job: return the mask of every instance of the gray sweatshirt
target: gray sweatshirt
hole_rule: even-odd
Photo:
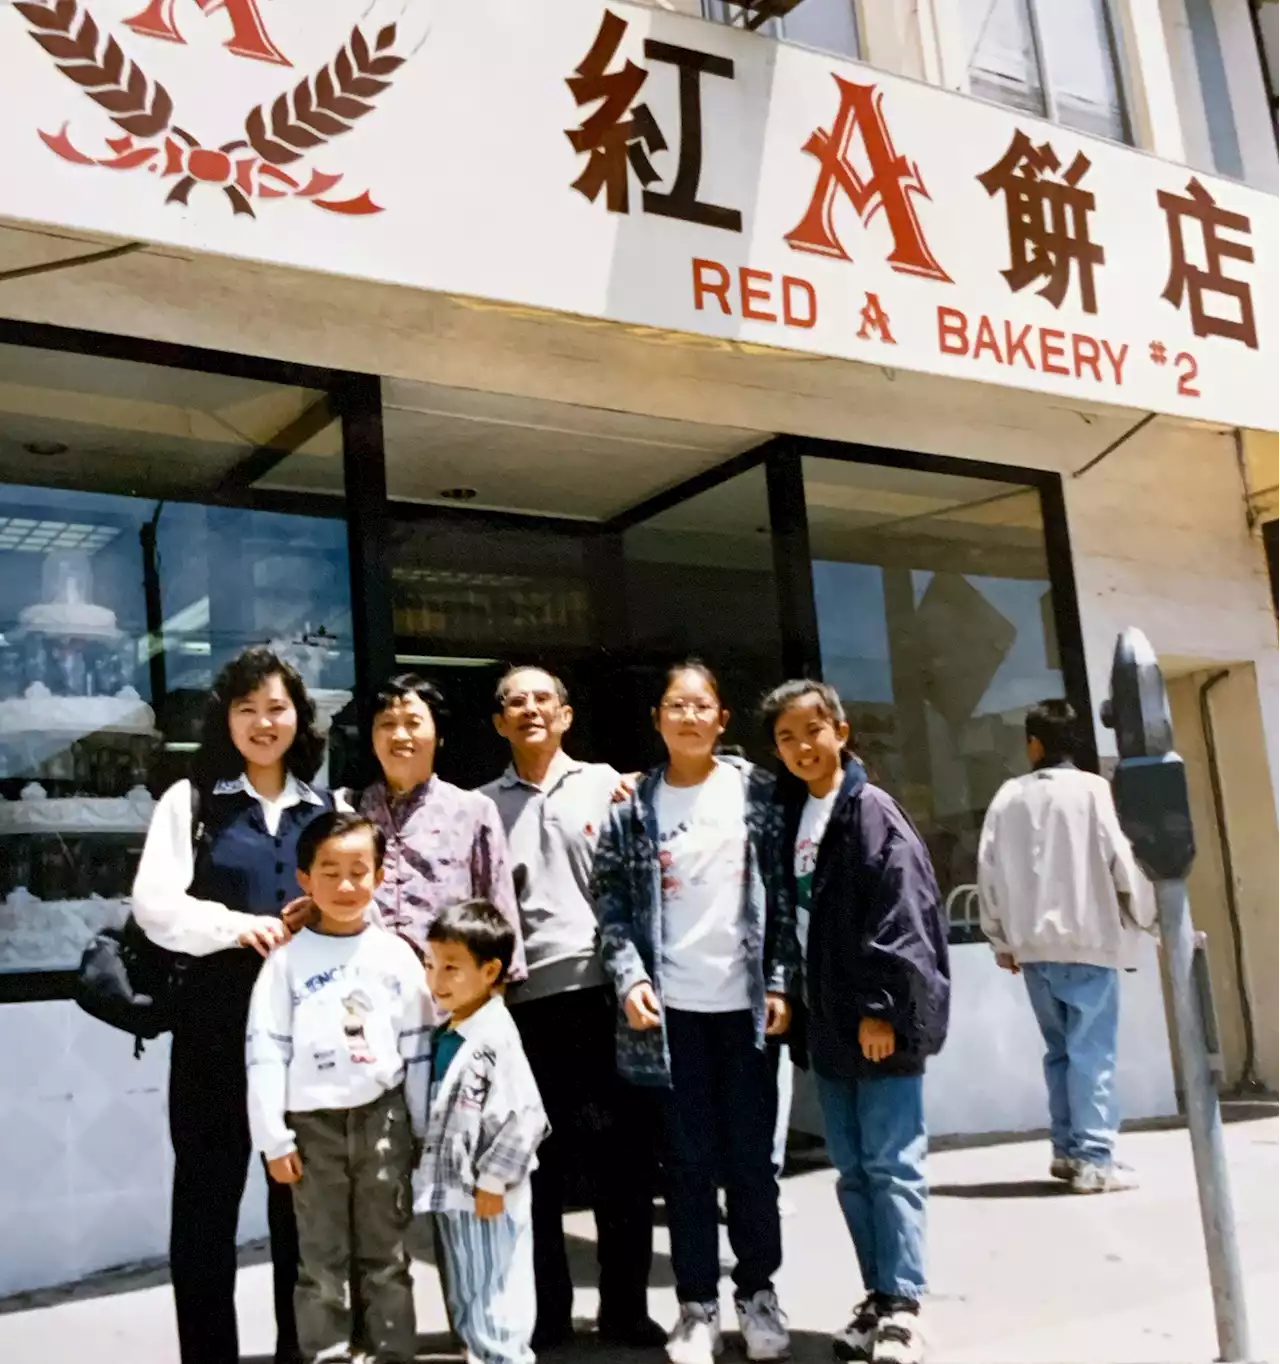
[[[511,989],[508,997],[513,1006],[567,991],[603,985],[606,979],[598,955],[599,923],[589,887],[596,845],[620,777],[610,765],[577,762],[562,751],[556,755],[541,786],[524,782],[510,766],[501,778],[479,789],[496,803],[508,840],[528,963],[528,980]]]

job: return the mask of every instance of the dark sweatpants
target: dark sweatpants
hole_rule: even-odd
[[[598,986],[513,1005],[512,1012],[546,1109],[551,1132],[538,1151],[538,1166],[532,1177],[534,1256],[539,1333],[553,1333],[571,1320],[573,1295],[563,1224],[568,1186],[576,1170],[584,1172],[596,1223],[601,1322],[628,1326],[647,1316],[647,1287],[652,1258],[654,1150],[651,1097],[618,1077],[615,1040],[616,1008],[612,991]]]

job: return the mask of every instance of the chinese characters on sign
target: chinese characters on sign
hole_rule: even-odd
[[[1192,328],[1197,337],[1219,335],[1257,350],[1257,338],[1251,290],[1244,281],[1224,275],[1222,265],[1224,257],[1252,263],[1255,255],[1251,246],[1220,238],[1219,228],[1250,235],[1250,221],[1246,216],[1221,209],[1196,177],[1189,179],[1186,198],[1162,191],[1156,196],[1167,217],[1171,263],[1168,282],[1162,296],[1179,309],[1188,297]],[[1207,270],[1190,264],[1187,258],[1182,219],[1193,219],[1200,225]],[[1240,314],[1237,319],[1226,319],[1205,310],[1204,294],[1213,292],[1235,300]]]
[[[646,61],[676,67],[679,79],[680,128],[676,169],[667,191],[653,158],[671,145],[641,94],[652,73],[620,54],[629,23],[606,9],[591,48],[567,83],[583,119],[566,132],[573,149],[587,158],[573,186],[592,203],[602,195],[608,212],[629,213],[631,176],[640,184],[642,211],[737,232],[744,226],[740,210],[703,201],[699,195],[703,164],[704,76],[733,81],[735,63],[723,56],[647,39],[642,48]],[[848,203],[868,230],[878,213],[891,241],[884,261],[892,270],[949,286],[954,282],[930,247],[916,203],[932,199],[918,164],[898,149],[891,130],[885,90],[832,73],[839,101],[829,127],[813,128],[796,152],[817,162],[817,176],[801,217],[783,239],[793,251],[855,263],[835,220],[839,204]],[[1049,140],[1037,142],[1017,127],[1002,156],[974,177],[990,199],[1002,199],[1009,264],[999,272],[1015,296],[1030,288],[1056,311],[1072,300],[1083,314],[1097,316],[1106,249],[1093,235],[1098,199],[1087,181],[1094,161],[1080,149],[1064,158]],[[1249,283],[1224,272],[1225,261],[1253,262],[1252,248],[1222,233],[1249,234],[1249,218],[1222,208],[1194,177],[1185,197],[1160,190],[1155,197],[1167,220],[1170,266],[1163,297],[1177,308],[1187,307],[1195,337],[1218,336],[1257,349],[1256,327]],[[964,311],[941,300],[935,308],[939,352],[1121,387],[1132,347],[1117,338]],[[805,329],[817,325],[820,295],[811,280],[697,256],[691,262],[694,311],[715,305],[723,315]],[[855,339],[897,345],[889,314],[878,293],[864,288]],[[1185,350],[1174,357],[1179,395],[1200,396],[1190,383],[1199,371],[1197,359]],[[1184,224],[1199,226],[1204,266],[1192,263],[1184,237]],[[1153,365],[1168,363],[1166,343],[1153,339],[1146,348]],[[1234,315],[1207,306],[1209,295],[1234,305]]]
[[[1264,367],[1277,346],[1275,197],[1062,126],[818,52],[621,0],[275,0],[0,0],[0,52],[17,57],[19,80],[0,83],[0,214],[259,262],[725,339],[1250,425],[1276,425],[1274,378]],[[325,225],[312,233],[289,230],[298,214]]]
[[[593,202],[605,188],[606,207],[610,212],[629,213],[629,167],[641,184],[644,212],[737,232],[743,230],[740,210],[704,202],[699,197],[703,155],[702,77],[706,75],[733,80],[734,62],[722,57],[650,39],[644,43],[644,56],[651,61],[670,64],[679,71],[680,135],[676,174],[669,192],[650,189],[660,178],[649,155],[666,150],[669,145],[646,104],[633,104],[650,74],[629,59],[621,68],[609,71],[628,26],[626,21],[607,10],[591,49],[567,83],[578,107],[599,101],[599,108],[566,134],[575,150],[588,155],[587,166],[572,186]]]
[[[1095,206],[1093,193],[1079,187],[1092,162],[1079,152],[1066,172],[1056,179],[1062,164],[1048,141],[1037,148],[1021,130],[1017,130],[1003,158],[977,178],[989,195],[1004,194],[1011,262],[1002,273],[1012,291],[1018,292],[1039,279],[1047,281],[1038,293],[1058,309],[1066,296],[1073,262],[1076,268],[1082,310],[1092,314],[1098,312],[1093,269],[1105,261],[1104,249],[1089,239],[1089,217]]]

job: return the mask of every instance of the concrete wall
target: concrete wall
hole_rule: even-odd
[[[134,1060],[132,1039],[87,1017],[71,1001],[0,1005],[0,1291],[1,1295],[72,1281],[101,1269],[167,1254],[172,1156],[167,1129],[168,1037],[149,1043],[142,1059]],[[254,1161],[241,1223],[243,1240],[266,1235],[265,1184],[260,1165]]]
[[[1212,980],[1226,1061],[1228,1088],[1247,1078],[1261,1080],[1272,1091],[1280,1085],[1277,1052],[1277,957],[1280,952],[1280,920],[1275,909],[1280,896],[1277,872],[1277,833],[1269,769],[1266,762],[1255,672],[1251,665],[1189,673],[1171,680],[1169,690],[1177,746],[1187,765],[1199,854],[1188,885],[1195,926],[1208,934]],[[1221,792],[1243,952],[1243,993],[1235,959],[1236,930],[1229,914],[1226,861],[1218,829],[1207,742],[1200,707],[1201,689],[1215,677],[1221,678],[1207,694],[1221,784]],[[1255,1045],[1253,1076],[1245,1076],[1245,1031],[1243,994],[1251,1008]]]

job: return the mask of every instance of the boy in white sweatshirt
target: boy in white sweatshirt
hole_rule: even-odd
[[[366,920],[381,875],[385,838],[372,823],[355,814],[336,812],[317,817],[304,831],[298,843],[298,883],[318,908],[318,919],[266,960],[251,997],[247,1044],[250,1126],[255,1148],[263,1152],[271,1179],[292,1186],[299,1234],[301,1269],[295,1298],[300,1342],[306,1363],[340,1364],[352,1358],[353,1292],[359,1297],[365,1342],[371,1364],[412,1364],[417,1332],[406,1240],[412,1213],[411,1183],[415,1146],[425,1127],[426,1076],[414,1074],[428,1054],[430,1007],[422,964],[408,943]]]

